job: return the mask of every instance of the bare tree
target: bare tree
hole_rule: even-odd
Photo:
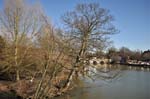
[[[80,43],[80,47],[79,54],[80,57],[83,57],[86,51],[90,48],[95,49],[93,48],[103,47],[104,42],[106,42],[106,36],[112,34],[116,32],[116,30],[112,24],[111,23],[111,22],[113,19],[111,15],[109,15],[109,11],[105,9],[100,7],[98,4],[94,3],[89,3],[91,4],[78,4],[75,9],[74,11],[68,12],[62,17],[64,23],[67,27],[70,34],[72,38],[77,39],[78,39],[78,42],[75,43]]]
[[[20,78],[20,70],[23,66],[22,61],[29,55],[27,55],[29,50],[33,44],[32,42],[33,42],[35,36],[41,25],[40,19],[40,15],[41,13],[39,7],[35,5],[30,6],[25,3],[24,0],[6,0],[5,3],[4,9],[2,10],[0,14],[1,30],[7,41],[8,48],[7,51],[8,52],[7,56],[8,60],[5,65],[8,67],[6,70],[13,69],[11,68],[15,69],[16,73],[16,80],[19,80]],[[11,50],[8,50],[9,49]],[[12,52],[9,52],[10,51]],[[9,54],[10,53],[12,54]]]
[[[108,35],[115,33],[116,31],[115,27],[113,26],[111,22],[113,19],[111,15],[109,15],[109,11],[105,9],[100,7],[98,4],[94,3],[89,3],[91,4],[78,4],[74,10],[75,11],[67,12],[63,17],[62,15],[62,19],[67,28],[67,33],[70,33],[67,35],[71,37],[70,38],[74,40],[75,38],[75,43],[77,43],[79,48],[78,53],[76,58],[76,62],[74,64],[72,68],[73,68],[68,77],[67,84],[66,82],[66,87],[68,87],[69,86],[74,74],[75,74],[76,70],[79,70],[75,67],[82,67],[82,63],[84,62],[80,60],[83,59],[84,61],[86,54],[86,52],[90,49],[98,50],[100,48],[104,47],[105,42],[107,41]]]
[[[42,99],[47,96],[47,97],[51,97],[54,95],[60,94],[58,93],[60,92],[61,94],[61,87],[60,82],[64,80],[60,78],[66,76],[63,74],[62,73],[67,70],[69,70],[69,66],[68,66],[70,62],[67,61],[67,62],[64,60],[69,59],[68,52],[69,54],[68,49],[69,49],[67,43],[66,44],[62,38],[58,35],[60,33],[60,29],[59,32],[50,22],[46,16],[43,16],[42,19],[45,24],[43,25],[38,34],[36,43],[37,41],[38,48],[36,48],[40,50],[40,53],[38,52],[39,55],[37,60],[39,61],[39,66],[41,70],[42,76],[37,85],[36,91],[33,98],[36,99]],[[57,90],[57,93],[53,94],[54,91],[51,90],[55,90],[53,89]]]

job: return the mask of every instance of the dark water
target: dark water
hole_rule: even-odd
[[[83,80],[82,81],[78,81],[79,87],[78,87],[74,90],[68,93],[69,94],[58,98],[56,99],[150,99],[150,69],[140,68],[135,67],[119,66],[109,66],[109,70],[110,68],[112,72],[104,73],[99,72],[103,69],[98,69],[102,66],[100,66],[95,70],[94,68],[94,70],[97,74],[96,76],[92,75],[95,81],[93,81],[90,79],[86,77],[81,79]],[[108,75],[110,76],[116,73],[118,75],[111,79],[103,79],[98,75]],[[107,70],[108,66],[105,66],[105,71]]]

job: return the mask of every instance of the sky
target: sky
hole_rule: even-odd
[[[113,45],[117,48],[119,48],[123,46],[130,48],[132,50],[137,50],[137,49],[145,51],[144,50],[150,49],[150,0],[27,0],[31,3],[34,3],[32,2],[36,1],[40,2],[45,12],[50,18],[54,25],[59,27],[62,24],[61,17],[65,12],[73,10],[76,5],[80,3],[99,3],[101,7],[102,7],[109,10],[111,15],[115,18],[115,21],[113,23],[115,26],[120,32],[114,35],[112,35],[110,39],[113,41]],[[3,4],[3,0],[0,0],[0,8],[2,8]]]

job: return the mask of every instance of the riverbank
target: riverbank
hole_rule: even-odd
[[[47,75],[47,77],[46,75],[43,81],[42,79],[42,85],[44,85],[39,87],[42,77],[41,76],[37,76],[37,78],[35,75],[34,79],[22,79],[18,81],[14,81],[10,80],[11,81],[5,80],[0,80],[0,99],[30,99],[28,98],[32,99],[35,95],[37,90],[39,90],[36,88],[40,88],[41,89],[40,92],[40,96],[42,92],[42,96],[40,97],[48,97],[45,99],[49,98],[47,99],[59,96],[69,91],[70,90],[72,90],[73,86],[70,86],[72,87],[66,89],[62,87],[64,86],[64,84],[67,80],[68,71],[64,71],[60,74],[62,75],[58,75],[52,79]],[[14,98],[9,98],[11,96]],[[21,98],[16,98],[16,97],[20,97]],[[42,99],[44,98],[39,98]],[[4,98],[1,98],[2,97]]]
[[[123,63],[118,63],[122,65],[133,66],[139,67],[150,68],[150,62],[139,61],[135,60],[128,60],[127,62]]]
[[[129,66],[139,67],[150,68],[150,65],[142,64],[138,64],[126,63],[120,63],[120,65],[124,65]]]
[[[28,80],[21,80],[17,82],[11,81],[1,80],[0,83],[0,99],[25,99],[33,94],[33,92],[35,92],[35,86],[34,84],[36,83],[32,83]]]

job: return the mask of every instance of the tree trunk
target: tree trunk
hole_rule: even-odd
[[[72,69],[69,75],[68,76],[67,80],[64,86],[65,90],[66,88],[70,88],[69,87],[74,75],[79,73],[77,72],[79,71],[77,71],[79,67],[79,63],[81,62],[80,59],[83,58],[84,60],[85,56],[85,53],[87,48],[89,36],[88,37],[88,33],[85,33],[85,34],[82,40],[83,40],[81,46],[79,53],[76,59],[76,63],[72,66]]]
[[[20,75],[19,70],[16,70],[16,81],[19,81],[20,79]]]
[[[18,25],[19,19],[18,21],[19,17],[17,11],[14,15],[14,30],[15,36],[14,40],[15,48],[15,56],[14,57],[15,61],[16,75],[16,80],[19,81],[20,79],[19,71],[18,68],[19,70],[18,63],[18,41],[19,37],[18,39],[19,33],[18,35],[19,25],[18,27],[19,23]]]

